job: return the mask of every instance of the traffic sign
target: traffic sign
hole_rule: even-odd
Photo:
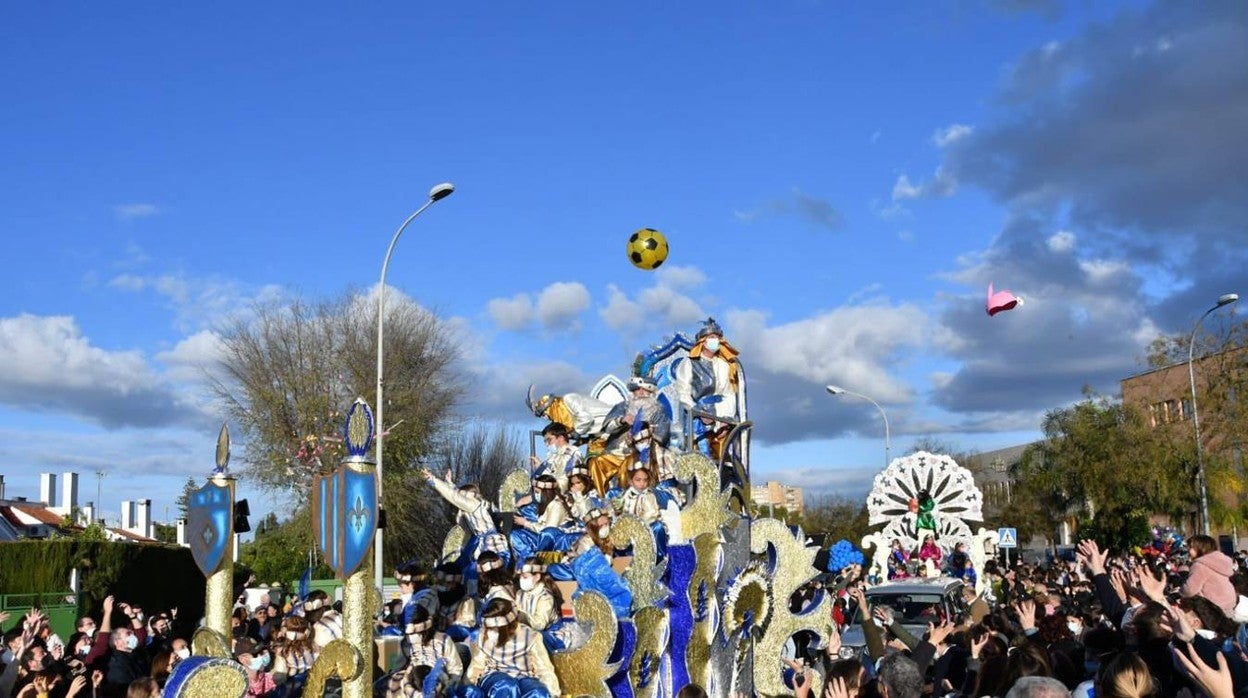
[[[998,548],[1017,548],[1017,533],[1015,528],[999,528],[998,533]]]

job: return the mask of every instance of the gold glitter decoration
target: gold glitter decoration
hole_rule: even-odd
[[[667,599],[670,593],[660,581],[667,564],[666,560],[658,564],[653,562],[656,558],[656,544],[651,527],[634,515],[625,514],[617,518],[611,526],[610,541],[618,550],[632,546],[632,562],[622,575],[629,586],[632,596],[631,610],[636,611],[643,608],[654,606]]]
[[[192,670],[173,698],[243,698],[248,687],[247,675],[242,666],[230,660],[214,659]]]
[[[500,486],[498,504],[500,511],[507,513],[516,511],[516,497],[529,492],[532,486],[532,481],[529,473],[518,469],[509,473]]]
[[[335,639],[325,646],[320,652],[308,673],[303,695],[312,696],[322,696],[327,679],[333,676],[341,677],[344,682],[344,696],[348,681],[361,676],[364,666],[360,651],[343,639]]]
[[[462,526],[454,525],[447,533],[444,539],[440,559],[442,563],[453,561],[458,558],[467,542],[467,535]]]
[[[377,607],[376,600],[377,591],[372,587],[372,555],[368,554],[363,565],[344,580],[343,595],[343,639],[356,651],[355,658],[372,657],[374,641],[374,612]],[[335,656],[331,660],[337,667],[337,674],[343,678],[343,698],[369,698],[371,694],[370,677],[362,675],[363,664],[348,672],[343,672],[343,657]],[[308,695],[318,696],[322,694],[317,691]]]
[[[717,579],[722,562],[722,548],[719,537],[719,532],[705,532],[693,540],[696,563],[686,591],[693,614],[692,634],[686,649],[686,666],[691,681],[705,687],[710,687],[712,671],[711,648],[718,634],[718,618],[719,606],[717,598]]]
[[[221,563],[216,572],[208,576],[206,581],[204,625],[219,633],[224,639],[232,635],[231,620],[235,598],[233,583],[234,555],[234,536],[227,537]],[[217,475],[210,478],[211,483],[228,488],[230,503],[230,515],[232,520],[235,497],[235,480],[229,476]]]
[[[674,465],[674,471],[678,480],[685,483],[695,482],[695,492],[693,498],[681,511],[682,533],[684,539],[691,540],[710,532],[717,532],[731,521],[735,521],[728,508],[729,494],[720,492],[718,468],[713,461],[698,453],[688,453],[676,457]]]
[[[201,627],[194,632],[191,642],[192,655],[220,658],[231,658],[230,646],[224,635],[213,629],[206,627]]]
[[[615,645],[618,628],[613,609],[607,599],[600,593],[591,591],[583,594],[573,602],[575,617],[578,623],[584,627],[589,638],[585,645],[573,651],[552,653],[551,658],[564,696],[590,696],[594,698],[612,698],[605,681],[619,670],[619,663],[609,663],[608,660]]]
[[[660,684],[659,668],[669,637],[669,621],[667,611],[653,606],[636,611],[632,617],[636,630],[636,642],[629,669],[629,677],[635,698],[656,698]],[[647,685],[642,686],[643,674],[643,660],[647,664],[644,673]]]
[[[362,450],[352,452],[359,453],[367,451],[373,438],[373,431],[370,427],[370,409],[367,403],[361,398],[357,398],[353,407],[349,412],[345,437],[349,449],[358,448]]]
[[[777,601],[773,605],[771,617],[762,635],[754,644],[754,692],[761,696],[780,696],[791,695],[791,691],[783,684],[781,676],[781,654],[784,644],[791,635],[801,630],[809,630],[825,638],[830,632],[829,596],[825,595],[807,612],[797,615],[789,611],[788,600],[797,589],[818,574],[813,562],[819,549],[805,545],[805,535],[800,530],[794,535],[783,522],[772,519],[761,519],[753,522],[751,529],[751,552],[756,555],[767,555],[773,561],[769,576],[772,581],[771,597]],[[811,695],[821,694],[821,680],[813,673],[809,678],[813,681]],[[774,555],[768,555],[769,548],[774,550]]]
[[[227,424],[223,424],[219,434],[215,456],[215,462],[218,469],[224,472],[228,465],[230,458],[230,437]]]
[[[751,617],[751,632],[757,633],[758,629],[766,626],[771,611],[772,601],[770,594],[770,584],[765,570],[761,564],[753,563],[733,579],[725,596],[724,611],[722,619],[723,635],[729,638],[738,631],[743,629],[747,612]]]

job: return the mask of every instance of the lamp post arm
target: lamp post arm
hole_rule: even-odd
[[[1210,534],[1211,527],[1209,518],[1207,485],[1203,458],[1197,402],[1197,393],[1194,374],[1194,339],[1204,319],[1220,306],[1215,305],[1208,310],[1197,320],[1189,337],[1189,357],[1188,362],[1192,409],[1192,415],[1196,448],[1198,486],[1200,499],[1200,513],[1202,533],[1206,535]]]
[[[891,462],[891,438],[889,422],[885,410],[878,402],[867,395],[848,390],[841,389],[847,394],[853,395],[869,402],[875,406],[879,412],[884,422],[886,441],[885,439],[886,469]]]
[[[376,489],[379,509],[384,507],[384,471],[383,446],[385,430],[384,413],[384,331],[386,278],[391,257],[399,239],[409,224],[434,203],[435,199],[431,198],[403,221],[394,234],[383,259],[378,290],[377,349],[376,382],[376,425],[375,429]],[[383,552],[384,532],[379,526],[374,537],[374,584],[379,593],[382,589],[384,550]]]

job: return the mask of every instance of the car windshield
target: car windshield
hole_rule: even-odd
[[[867,595],[868,603],[872,609],[882,606],[891,609],[895,621],[908,625],[924,625],[929,622],[940,623],[945,616],[945,610],[941,595],[929,593],[879,593]],[[850,624],[858,622],[856,606],[849,620]]]

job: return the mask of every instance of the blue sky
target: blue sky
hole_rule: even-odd
[[[214,327],[258,298],[323,297],[375,284],[389,235],[437,181],[453,181],[458,191],[414,223],[395,252],[389,283],[409,299],[454,319],[474,353],[474,387],[464,415],[529,425],[522,389],[585,390],[605,372],[625,373],[635,351],[713,314],[740,348],[751,380],[755,476],[860,496],[882,461],[881,424],[870,404],[825,396],[829,381],[873,396],[889,411],[895,455],[925,434],[981,452],[1037,438],[1043,412],[1077,400],[1084,385],[1113,392],[1158,333],[1184,331],[1219,293],[1242,289],[1248,194],[1248,20],[1242,5],[961,0],[876,7],[783,0],[772,3],[632,3],[614,8],[576,3],[451,5],[288,3],[228,7],[158,4],[9,4],[0,9],[0,217],[9,272],[0,301],[0,465],[11,494],[37,495],[37,472],[83,472],[83,499],[94,498],[94,470],[105,470],[105,512],[113,516],[122,497],[151,497],[160,518],[185,479],[209,469],[220,417],[205,398],[199,372],[215,355]],[[624,239],[643,225],[666,232],[673,252],[659,273],[636,271],[624,260]],[[989,319],[982,309],[988,281],[1024,295],[1026,306]]]

